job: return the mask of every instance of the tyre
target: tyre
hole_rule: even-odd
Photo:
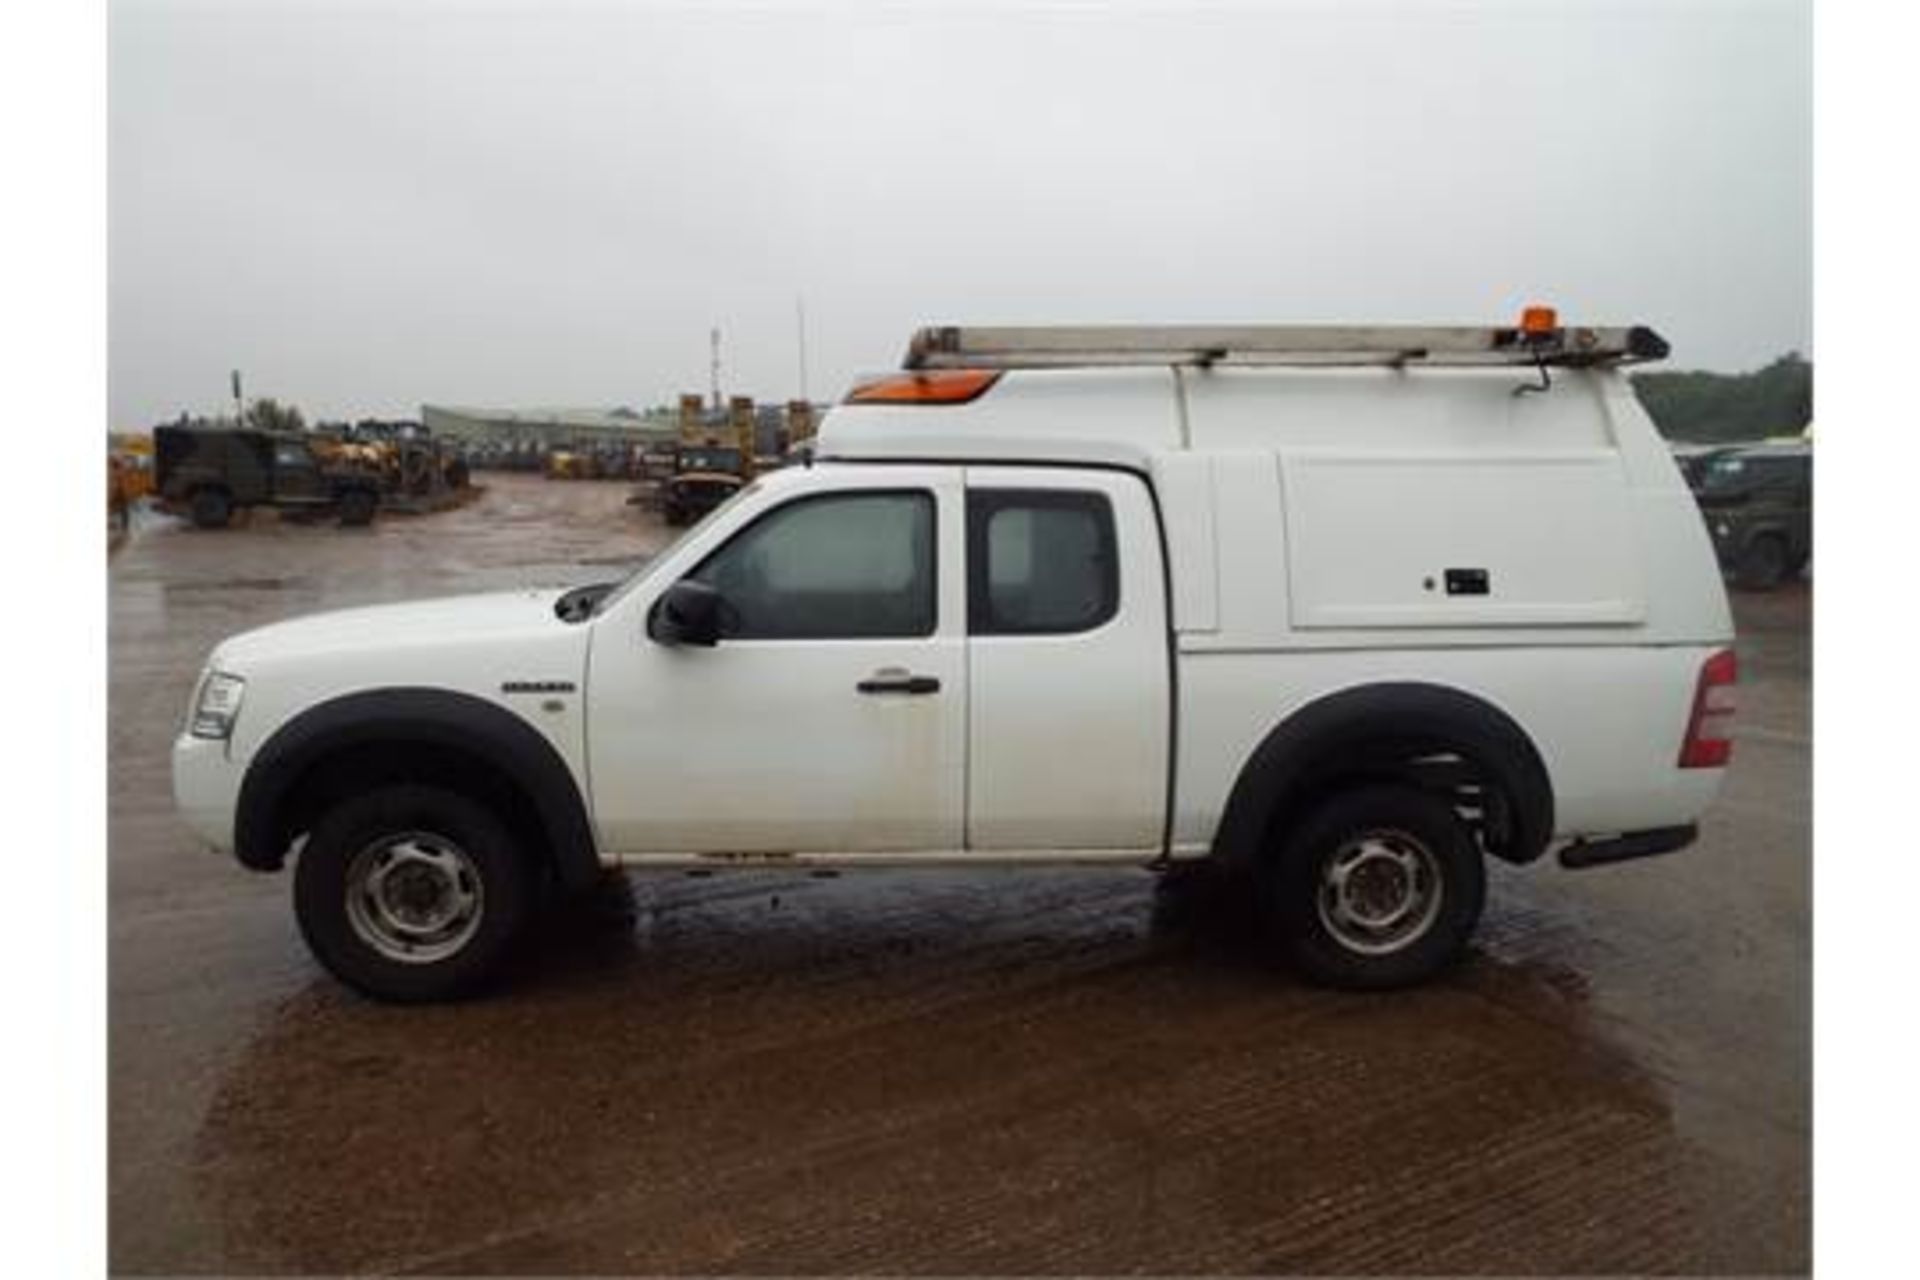
[[[1268,875],[1270,906],[1292,962],[1314,982],[1355,989],[1382,989],[1418,983],[1459,958],[1482,912],[1486,867],[1469,831],[1443,799],[1409,786],[1376,784],[1341,792],[1324,801],[1288,834]]]
[[[223,528],[230,522],[232,510],[231,498],[224,490],[213,488],[203,488],[194,492],[191,499],[191,519],[196,526],[205,529]]]
[[[372,523],[377,505],[376,495],[368,489],[351,489],[341,494],[338,503],[339,524],[349,527],[362,527]]]
[[[315,958],[335,977],[371,997],[398,1002],[445,1000],[474,991],[492,976],[526,921],[535,890],[529,868],[504,825],[487,808],[460,793],[433,787],[407,785],[383,788],[347,799],[321,818],[297,858],[294,882],[295,908],[300,929]]]
[[[426,496],[431,490],[433,471],[433,459],[428,453],[416,452],[402,456],[402,479],[404,491],[411,496]]]
[[[1768,590],[1778,586],[1785,579],[1789,566],[1789,557],[1787,547],[1781,538],[1771,535],[1762,535],[1751,540],[1741,553],[1736,569],[1736,582],[1747,589]]]

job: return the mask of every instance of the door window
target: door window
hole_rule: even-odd
[[[910,638],[931,635],[936,628],[935,507],[932,495],[924,491],[864,491],[799,499],[768,512],[732,538],[689,576],[717,589],[729,607],[723,610],[723,636],[736,639]]]
[[[974,634],[1049,634],[1093,630],[1114,616],[1118,605],[1118,569],[1113,519],[1109,501],[1103,494],[1074,491],[978,490],[969,493],[969,630]]]

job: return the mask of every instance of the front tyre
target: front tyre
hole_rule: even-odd
[[[402,1002],[443,1000],[471,992],[493,974],[528,915],[533,889],[527,867],[505,826],[488,809],[463,795],[438,788],[408,785],[383,788],[344,801],[319,819],[297,861],[293,888],[298,926],[315,956],[332,975],[371,997]]]
[[[340,495],[338,503],[338,518],[341,525],[347,527],[364,527],[372,523],[378,503],[377,496],[369,489],[349,489]]]
[[[222,489],[208,487],[195,490],[190,499],[191,518],[195,526],[204,529],[225,528],[231,520],[232,504],[230,496]]]
[[[1294,964],[1315,982],[1355,989],[1382,989],[1422,982],[1458,958],[1479,919],[1485,897],[1485,867],[1469,831],[1444,800],[1413,787],[1377,784],[1335,794],[1314,810],[1287,837],[1269,876],[1271,902]]]

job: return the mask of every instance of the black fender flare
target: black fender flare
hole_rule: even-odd
[[[1553,832],[1554,801],[1550,777],[1532,740],[1509,715],[1480,697],[1446,686],[1412,682],[1388,682],[1351,687],[1316,699],[1277,723],[1250,754],[1237,777],[1215,833],[1213,851],[1226,861],[1249,864],[1259,857],[1276,819],[1310,798],[1315,782],[1326,774],[1327,763],[1375,741],[1443,744],[1466,759],[1506,798],[1506,833],[1490,850],[1509,862],[1530,862],[1545,851]]]
[[[560,883],[575,888],[592,882],[601,869],[589,813],[570,769],[547,739],[513,712],[473,695],[429,687],[398,687],[350,693],[312,706],[281,725],[254,755],[242,784],[236,806],[234,840],[236,859],[259,871],[279,869],[285,857],[284,806],[310,768],[340,751],[397,742],[419,743],[465,752],[514,780],[522,790],[544,832]]]

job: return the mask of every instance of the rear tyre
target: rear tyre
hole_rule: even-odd
[[[1789,569],[1789,555],[1784,541],[1777,536],[1763,535],[1752,539],[1741,553],[1736,571],[1736,582],[1743,587],[1756,590],[1767,590],[1777,587],[1784,579]]]
[[[232,510],[231,497],[222,489],[204,488],[194,492],[191,499],[191,518],[196,526],[205,529],[223,528],[230,522]]]
[[[319,819],[297,861],[293,888],[299,928],[316,959],[339,980],[376,999],[401,1002],[442,1001],[472,992],[492,977],[526,921],[535,890],[528,867],[504,825],[489,810],[464,795],[434,787],[403,785],[374,790],[344,801]]]
[[[1410,786],[1373,785],[1338,793],[1313,810],[1286,838],[1270,870],[1268,895],[1290,958],[1305,975],[1318,983],[1354,989],[1382,989],[1414,984],[1430,977],[1459,958],[1482,912],[1485,890],[1485,864],[1468,830],[1444,800]]]
[[[351,489],[340,495],[338,506],[339,524],[349,527],[364,527],[372,522],[377,504],[376,496],[370,491],[362,489]]]

